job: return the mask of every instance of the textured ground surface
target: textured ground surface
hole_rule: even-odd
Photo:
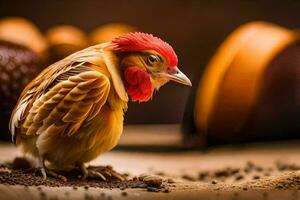
[[[100,166],[110,165],[119,173],[129,175],[126,182],[106,183],[95,180],[86,182],[76,183],[75,186],[70,183],[65,184],[60,182],[56,185],[56,181],[49,178],[49,184],[42,181],[40,175],[30,171],[24,172],[19,169],[17,170],[4,165],[0,169],[0,199],[45,199],[165,199],[197,199],[201,198],[210,199],[300,199],[300,171],[300,142],[293,142],[267,143],[238,146],[232,146],[220,147],[211,149],[206,152],[186,151],[177,151],[165,153],[158,152],[124,151],[116,151],[110,152],[100,157],[91,163],[93,166]],[[13,145],[5,144],[0,144],[0,163],[11,162],[16,157],[21,155]],[[162,176],[164,189],[157,190],[146,187],[144,182],[137,179],[140,175],[145,174]],[[24,178],[28,173],[32,175],[34,180],[40,180],[39,184],[25,184],[28,182]],[[175,183],[169,180],[173,179]]]

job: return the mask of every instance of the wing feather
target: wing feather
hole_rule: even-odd
[[[93,70],[89,70],[70,77],[66,80],[62,81],[59,83],[45,94],[36,100],[37,101],[29,112],[29,114],[25,121],[23,127],[27,129],[26,135],[40,134],[45,131],[50,127],[54,130],[58,130],[58,127],[52,127],[57,125],[60,127],[61,133],[69,136],[74,134],[81,126],[89,115],[89,120],[95,116],[95,108],[99,109],[98,112],[105,103],[109,94],[110,86],[110,81],[105,75]],[[94,115],[90,116],[89,113],[92,109]],[[63,90],[63,94],[59,92]],[[92,87],[87,87],[88,84]],[[72,87],[68,86],[72,85]]]

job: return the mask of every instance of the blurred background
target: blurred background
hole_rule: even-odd
[[[121,23],[131,26],[136,30],[152,33],[166,40],[173,46],[179,57],[179,66],[186,75],[192,80],[194,85],[192,89],[174,83],[170,83],[163,87],[148,104],[130,103],[125,122],[127,124],[171,124],[184,122],[184,132],[188,134],[197,132],[194,123],[194,117],[193,113],[197,88],[206,66],[222,42],[231,32],[244,23],[257,20],[267,21],[293,30],[300,27],[300,2],[295,0],[281,1],[261,1],[239,0],[224,1],[170,0],[154,0],[150,1],[130,0],[79,0],[75,1],[67,0],[46,0],[42,1],[30,0],[25,1],[9,0],[0,0],[0,18],[14,16],[23,17],[31,21],[39,28],[43,35],[49,35],[49,29],[58,25],[69,25],[74,26],[87,35],[84,37],[91,37],[93,31],[100,26],[112,23]],[[45,62],[44,66],[49,65],[49,60]],[[79,49],[82,43],[78,42]]]

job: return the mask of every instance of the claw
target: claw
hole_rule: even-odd
[[[60,179],[65,182],[67,181],[67,178],[66,177],[55,172],[51,170],[47,169],[46,168],[46,173],[47,173],[53,177]]]
[[[113,167],[107,167],[109,166],[103,167],[97,167],[93,169],[87,169],[85,165],[83,163],[79,163],[76,165],[80,168],[83,175],[82,179],[91,178],[99,178],[105,181],[110,178],[112,177],[120,181],[123,181],[127,179],[120,174],[116,172],[111,168]]]
[[[105,170],[106,171],[101,172],[103,173],[107,174],[106,175],[111,177],[112,175],[110,172]]]
[[[97,171],[93,170],[88,170],[88,177],[95,178],[100,178],[105,181],[106,181],[106,177],[104,175]]]
[[[115,172],[111,171],[111,173],[113,176],[114,177],[121,181],[124,181],[126,179],[119,174]]]
[[[44,167],[40,168],[40,171],[42,175],[44,180],[48,179],[47,178],[47,176],[46,171]]]
[[[40,159],[39,161],[40,165],[39,168],[44,180],[48,179],[47,178],[47,174],[55,178],[57,178],[65,182],[67,181],[67,178],[66,177],[59,174],[51,170],[46,168],[45,165],[44,161],[45,161],[43,157],[41,156],[40,155]]]
[[[106,181],[106,179],[104,175],[97,171],[89,169],[89,171],[83,163],[79,163],[81,164],[78,164],[78,166],[80,169],[83,175],[82,178],[84,180],[89,177],[92,178],[101,178],[102,180]]]
[[[47,180],[47,174],[53,177],[61,180],[65,182],[67,181],[67,178],[66,177],[55,172],[51,170],[44,167],[42,167],[41,166],[40,171],[42,175],[44,180]]]

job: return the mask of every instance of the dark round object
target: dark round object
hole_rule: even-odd
[[[27,159],[24,157],[17,157],[13,160],[12,164],[12,168],[14,169],[25,170],[30,169],[34,167],[32,163]]]
[[[5,41],[0,41],[0,111],[1,109],[0,116],[1,121],[0,126],[0,140],[10,140],[10,134],[8,129],[8,125],[11,113],[17,101],[20,94],[24,88],[42,69],[42,63],[38,55],[34,52],[26,47],[20,45]]]

